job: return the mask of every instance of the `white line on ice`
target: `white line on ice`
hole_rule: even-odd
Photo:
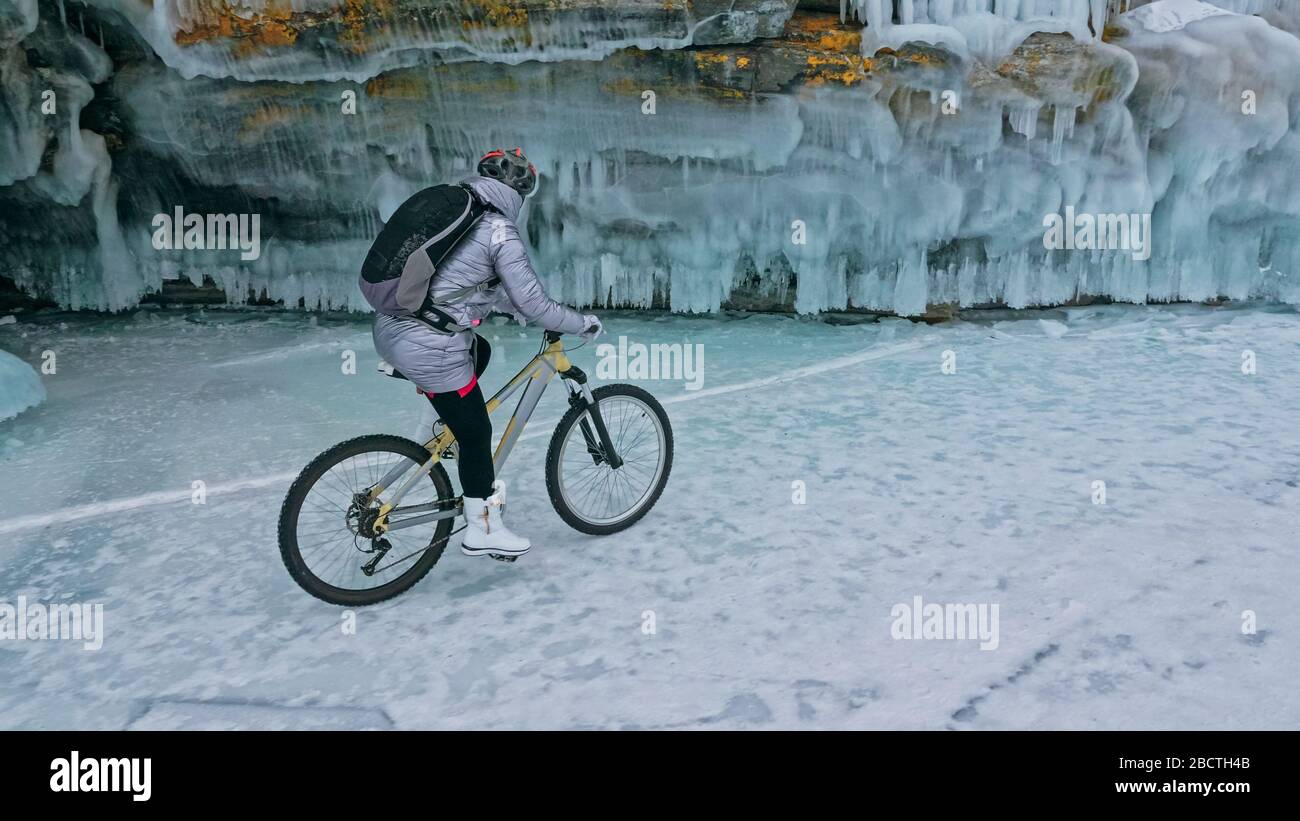
[[[759,388],[812,376],[822,373],[919,349],[938,337],[928,336],[922,339],[885,346],[878,346],[856,353],[842,356],[802,368],[793,369],[766,377],[718,387],[683,393],[659,399],[661,404],[669,405]],[[533,432],[520,436],[518,441],[552,435],[551,422],[540,425]]]
[[[232,358],[206,364],[210,368],[217,368],[246,365],[255,363],[289,358],[296,355],[310,353],[327,348],[341,347],[346,343],[342,340],[333,340],[310,343],[305,343],[293,346],[278,348]]]
[[[164,491],[65,508],[51,513],[21,517],[0,523],[0,534],[55,525],[61,525],[80,520],[141,508],[187,501],[191,499],[192,491],[188,490]],[[218,495],[268,487],[290,482],[297,476],[298,470],[209,486],[206,490],[207,495]]]
[[[665,405],[691,401],[770,386],[916,350],[934,340],[933,334],[924,338],[890,345],[876,346],[863,351],[834,358],[809,366],[789,370],[766,377],[672,396],[659,400]],[[0,534],[69,523],[125,511],[191,500],[192,490],[185,489],[152,493],[71,507],[49,513],[22,517],[0,523]],[[297,476],[298,471],[275,474],[209,486],[206,490],[207,495],[220,495],[287,484]],[[520,441],[552,434],[548,427],[520,437]]]
[[[929,335],[920,339],[886,346],[875,347],[856,353],[846,355],[801,368],[793,369],[762,378],[740,383],[686,393],[660,400],[662,404],[672,404],[757,388],[817,375],[827,371],[837,370],[858,364],[916,350],[937,339],[937,335]]]

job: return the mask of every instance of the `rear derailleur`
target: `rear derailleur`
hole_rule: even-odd
[[[371,554],[371,559],[361,566],[361,571],[368,577],[372,576],[379,564],[392,546],[390,542],[375,532],[374,525],[379,516],[379,509],[366,506],[369,498],[368,493],[357,493],[354,497],[345,516],[349,527],[358,539],[370,539],[370,549],[363,547],[359,541],[354,540],[358,551],[364,554]]]

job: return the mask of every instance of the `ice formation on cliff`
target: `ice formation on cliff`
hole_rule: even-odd
[[[447,0],[437,3],[409,0],[364,3],[353,0],[294,0],[289,6],[269,0],[160,0],[146,5],[134,0],[88,0],[94,5],[122,14],[168,66],[185,76],[229,77],[241,80],[364,81],[386,71],[428,63],[465,60],[513,63],[536,61],[598,60],[624,48],[677,49],[692,45],[748,42],[757,37],[776,37],[794,10],[797,0],[567,0],[559,4],[550,0]]]
[[[0,174],[14,181],[0,197],[32,212],[0,214],[0,271],[30,290],[71,306],[124,308],[167,279],[214,280],[234,303],[254,292],[308,307],[363,308],[353,280],[370,239],[398,201],[419,187],[462,174],[485,146],[523,144],[544,174],[543,189],[524,212],[536,262],[556,296],[575,302],[710,311],[724,304],[787,304],[802,312],[852,307],[918,314],[931,304],[1055,304],[1093,294],[1129,301],[1258,297],[1300,302],[1300,43],[1297,5],[1268,0],[1215,0],[1228,14],[1206,16],[1199,0],[1100,3],[1089,0],[859,0],[847,26],[833,13],[789,12],[790,3],[750,3],[782,37],[752,40],[764,30],[730,29],[745,45],[586,52],[582,61],[523,59],[523,50],[470,61],[462,51],[420,52],[419,63],[358,82],[303,78],[341,76],[334,50],[310,47],[305,32],[275,61],[246,64],[253,73],[283,70],[282,81],[243,82],[229,77],[238,51],[202,64],[206,51],[169,40],[187,61],[126,59],[104,86],[125,145],[110,158],[101,135],[72,125],[107,72],[103,49],[47,13],[35,24],[30,0],[0,0],[0,37],[55,54],[86,53],[81,63],[32,69],[18,48],[6,52],[0,89],[13,119],[0,118]],[[160,252],[149,245],[151,217],[180,205],[192,212],[262,213],[263,255],[253,262],[199,252]],[[1155,242],[1149,261],[1118,253],[1046,251],[1043,218],[1068,209],[1091,214],[1151,214]],[[57,126],[37,113],[42,76],[66,87]],[[118,20],[117,38],[144,25],[131,13]],[[359,99],[355,116],[340,113],[340,99],[350,91]],[[154,15],[177,14],[173,3],[158,3]],[[212,8],[186,4],[191,21]],[[619,31],[651,22],[631,15]]]

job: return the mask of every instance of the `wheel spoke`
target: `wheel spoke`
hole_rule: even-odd
[[[398,465],[405,464],[404,477],[422,464],[404,453],[387,449],[373,449],[343,457],[323,471],[304,495],[297,511],[294,547],[308,574],[323,584],[342,590],[366,591],[390,584],[409,572],[428,549],[439,547],[446,542],[452,523],[450,519],[435,520],[427,523],[430,527],[417,526],[383,535],[392,547],[379,561],[372,575],[367,576],[361,568],[376,558],[375,541],[360,534],[359,516],[367,512],[356,509],[355,498],[372,488]],[[433,486],[415,485],[401,501],[403,507],[443,502],[436,481]],[[379,506],[377,501],[368,512],[370,517]]]
[[[577,420],[587,419],[587,414],[578,415],[563,434],[557,468],[561,501],[572,514],[593,525],[617,524],[638,515],[661,481],[667,458],[667,438],[656,414],[640,398],[623,393],[601,397],[598,407],[610,436],[611,443],[624,463],[616,470],[603,461],[594,463]]]

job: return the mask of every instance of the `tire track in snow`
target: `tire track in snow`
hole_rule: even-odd
[[[747,381],[689,392],[660,399],[662,405],[672,405],[757,389],[816,376],[825,373],[918,350],[939,339],[939,334],[928,334],[921,338],[893,344],[878,345],[856,353],[848,354],[811,365]],[[193,493],[190,489],[156,492],[70,507],[48,513],[26,516],[0,522],[0,534],[4,534],[71,523],[121,512],[188,501]],[[289,484],[298,474],[301,469],[212,485],[206,489],[207,496],[222,495]],[[545,421],[537,420],[538,429],[521,436],[519,441],[553,435],[552,427],[559,420]]]

